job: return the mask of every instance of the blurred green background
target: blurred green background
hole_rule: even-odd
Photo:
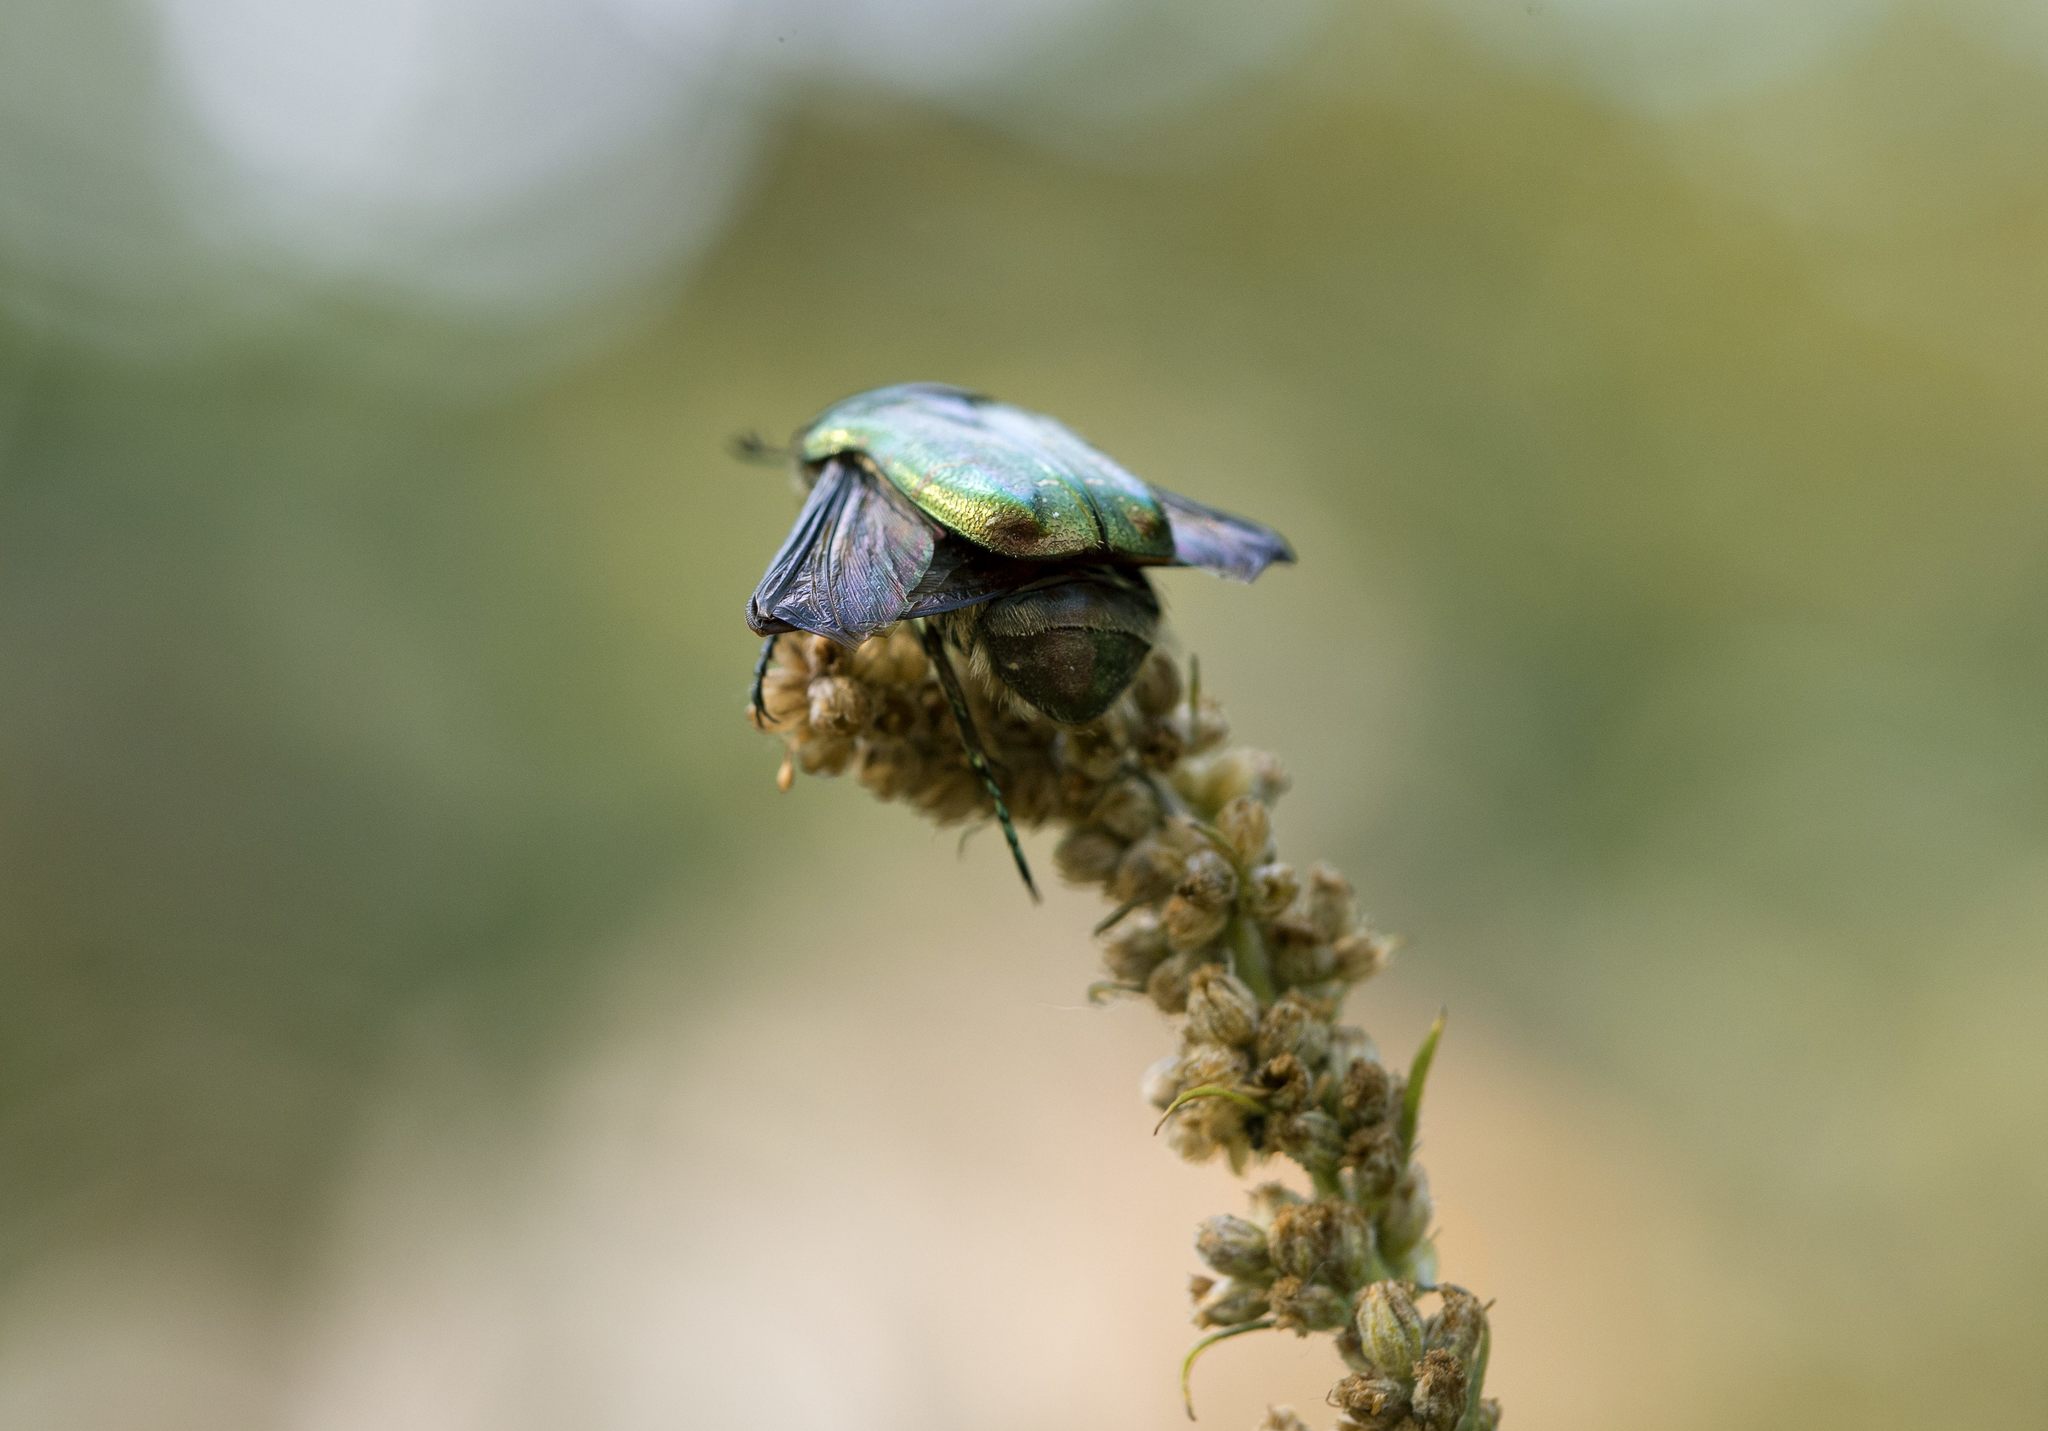
[[[1184,573],[1161,582],[1179,634],[1245,737],[1289,761],[1282,849],[1336,862],[1410,950],[1353,1012],[1402,1058],[1440,1001],[1453,1011],[1427,1127],[1448,1274],[1499,1299],[1492,1383],[1518,1428],[2037,1425],[2048,1412],[2048,1045],[2048,666],[2048,23],[2037,5],[1682,1],[787,0],[305,0],[11,1],[0,34],[0,1421],[24,1431],[497,1431],[804,1425],[898,1430],[1177,1426],[1188,1228],[1237,1197],[1223,1171],[1174,1165],[1134,1091],[1168,1033],[1145,1009],[1085,1010],[1091,906],[1072,894],[1028,910],[988,836],[966,845],[830,781],[775,794],[777,751],[739,718],[753,647],[740,610],[796,506],[789,482],[725,455],[736,430],[784,431],[845,392],[909,378],[961,382],[1063,417],[1145,477],[1279,525],[1302,558],[1248,591]],[[1321,1349],[1254,1338],[1217,1351],[1197,1376],[1205,1425],[1251,1426],[1268,1398],[1313,1410],[1336,1369]]]

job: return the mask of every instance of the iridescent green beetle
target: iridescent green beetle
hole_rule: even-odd
[[[777,635],[802,629],[850,646],[901,620],[920,618],[919,632],[952,707],[970,761],[986,785],[1024,881],[1037,894],[998,786],[985,758],[945,647],[984,653],[994,674],[1017,696],[1058,723],[1079,724],[1098,717],[1127,689],[1156,638],[1160,607],[1142,568],[1197,565],[1246,582],[1294,553],[1275,531],[1143,483],[1053,419],[943,384],[904,384],[861,393],[829,408],[795,436],[792,447],[811,489],[803,511],[748,605],[748,625],[767,638],[754,678],[755,707]]]

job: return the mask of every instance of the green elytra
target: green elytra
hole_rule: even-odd
[[[753,707],[763,711],[762,684],[780,633],[808,629],[848,647],[901,619],[914,619],[973,769],[985,788],[1026,888],[1038,895],[998,781],[945,648],[950,643],[987,654],[992,674],[1015,695],[1058,724],[1077,725],[1099,716],[1131,684],[1154,639],[1160,610],[1141,567],[1195,565],[1245,582],[1294,554],[1278,532],[1140,481],[1054,420],[950,385],[914,382],[872,390],[834,404],[798,433],[792,447],[809,480],[806,506],[748,605],[748,624],[766,639],[754,672]]]
[[[810,465],[843,454],[855,454],[941,526],[1003,556],[1042,561],[1100,557],[1134,563],[1170,562],[1176,556],[1172,526],[1150,487],[1051,419],[943,384],[899,384],[859,394],[825,410],[799,438],[799,456]]]

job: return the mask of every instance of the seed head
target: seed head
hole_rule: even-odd
[[[1310,1431],[1308,1424],[1288,1406],[1271,1406],[1255,1431]]]
[[[1163,1056],[1148,1067],[1141,1081],[1141,1094],[1147,1103],[1161,1111],[1170,1106],[1181,1090],[1181,1057],[1177,1053]]]
[[[1338,1382],[1329,1395],[1329,1402],[1344,1412],[1349,1424],[1365,1431],[1392,1431],[1399,1426],[1409,1409],[1408,1387],[1401,1381],[1383,1376],[1351,1375]]]
[[[1306,897],[1306,909],[1316,936],[1322,942],[1332,942],[1349,931],[1355,919],[1355,898],[1350,883],[1328,865],[1319,862],[1310,868]]]
[[[1218,965],[1203,965],[1190,975],[1186,1012],[1188,1037],[1197,1041],[1228,1046],[1243,1046],[1251,1043],[1259,1023],[1259,1007],[1255,996],[1241,981]]]
[[[1172,1015],[1184,1013],[1189,993],[1189,978],[1194,968],[1199,967],[1199,962],[1192,953],[1175,953],[1156,966],[1146,980],[1146,993],[1163,1012]]]
[[[1336,977],[1347,983],[1363,982],[1382,971],[1390,960],[1393,949],[1392,942],[1369,930],[1359,929],[1341,935],[1331,945]]]
[[[1371,1201],[1387,1198],[1392,1192],[1402,1170],[1402,1157],[1398,1137],[1388,1124],[1381,1124],[1359,1129],[1348,1136],[1342,1160],[1355,1169],[1354,1176],[1359,1195]]]
[[[1298,895],[1298,877],[1290,865],[1278,861],[1257,865],[1247,876],[1246,902],[1250,911],[1260,919],[1271,920],[1291,905]]]
[[[1169,952],[1164,932],[1156,915],[1147,909],[1134,912],[1121,921],[1104,946],[1104,964],[1111,977],[1121,983],[1141,986]]]
[[[1256,1072],[1254,1080],[1261,1090],[1262,1100],[1268,1108],[1282,1114],[1296,1113],[1306,1107],[1313,1091],[1306,1069],[1293,1054],[1282,1053],[1265,1062]]]
[[[1219,1151],[1229,1151],[1235,1161],[1248,1148],[1244,1109],[1234,1100],[1218,1097],[1203,1097],[1181,1104],[1166,1124],[1165,1135],[1177,1154],[1190,1161],[1204,1161]],[[1249,1067],[1243,1052],[1214,1044],[1193,1044],[1183,1053],[1179,1075],[1181,1093],[1206,1087],[1235,1088],[1242,1084]]]
[[[1419,1165],[1410,1164],[1397,1180],[1391,1196],[1377,1223],[1378,1241],[1381,1250],[1389,1260],[1398,1263],[1419,1244],[1427,1233],[1433,1212],[1426,1174]]]
[[[812,682],[809,688],[809,723],[815,729],[832,735],[849,736],[857,734],[866,723],[871,710],[871,704],[865,687],[845,676],[822,676]]]
[[[1148,783],[1139,779],[1123,779],[1110,786],[1090,812],[1089,820],[1124,842],[1135,840],[1151,831],[1160,822],[1161,812],[1158,800]]]
[[[1269,1308],[1268,1291],[1264,1285],[1226,1281],[1217,1285],[1197,1308],[1194,1319],[1198,1326],[1228,1327],[1242,1324],[1266,1315]]]
[[[1303,1204],[1306,1200],[1300,1194],[1278,1182],[1266,1182],[1253,1187],[1248,1194],[1254,1217],[1270,1226],[1282,1209]]]
[[[1461,1366],[1470,1367],[1486,1328],[1485,1308],[1477,1297],[1461,1288],[1441,1286],[1438,1290],[1442,1305],[1438,1313],[1428,1321],[1426,1332],[1426,1346],[1433,1351],[1443,1351]]]
[[[1328,1064],[1330,1070],[1341,1082],[1352,1064],[1362,1059],[1378,1063],[1379,1057],[1376,1044],[1362,1029],[1348,1025],[1339,1025],[1331,1030]]]
[[[1330,983],[1335,973],[1335,957],[1329,946],[1290,938],[1284,919],[1274,925],[1278,937],[1273,955],[1273,966],[1277,978],[1291,986],[1310,988]]]
[[[1344,1157],[1344,1138],[1340,1127],[1335,1119],[1320,1109],[1311,1108],[1277,1121],[1274,1130],[1275,1143],[1313,1175],[1326,1176],[1334,1172]]]
[[[1273,1264],[1283,1273],[1348,1289],[1363,1282],[1371,1253],[1370,1232],[1360,1211],[1346,1202],[1320,1201],[1283,1208],[1274,1218],[1268,1238]]]
[[[1425,1351],[1425,1325],[1413,1299],[1412,1289],[1404,1283],[1389,1280],[1371,1283],[1358,1298],[1355,1319],[1365,1353],[1382,1376],[1405,1381],[1412,1377],[1415,1364]]]
[[[1272,844],[1271,815],[1263,803],[1246,796],[1240,796],[1230,801],[1219,811],[1215,821],[1216,827],[1230,846],[1237,863],[1243,866],[1259,864],[1270,855]]]
[[[1392,1110],[1392,1080],[1383,1066],[1373,1059],[1356,1059],[1344,1071],[1340,1094],[1340,1107],[1347,1123],[1355,1126],[1383,1123],[1390,1117]]]
[[[920,641],[907,626],[899,626],[882,635],[862,643],[854,652],[850,664],[853,677],[864,683],[881,686],[910,686],[925,680],[929,665]]]
[[[1125,851],[1125,843],[1103,828],[1078,825],[1063,836],[1055,848],[1054,859],[1061,876],[1071,883],[1084,885],[1104,883],[1114,877]]]
[[[1114,734],[1106,725],[1098,723],[1079,727],[1061,727],[1055,737],[1055,756],[1060,764],[1090,782],[1105,781],[1115,776],[1123,766],[1125,754]]]
[[[1316,1004],[1298,991],[1290,990],[1269,1007],[1262,1016],[1254,1050],[1261,1059],[1270,1059],[1282,1054],[1292,1054],[1308,1068],[1320,1067],[1327,1057],[1330,1044],[1330,1030],[1326,1019]]]
[[[1199,755],[1219,745],[1228,737],[1229,723],[1220,709],[1212,702],[1205,700],[1193,711],[1185,703],[1171,712],[1164,723],[1189,756]]]
[[[1433,1282],[1429,1185],[1394,1131],[1402,1090],[1362,1030],[1334,1024],[1344,991],[1384,967],[1393,944],[1361,923],[1350,883],[1321,864],[1302,872],[1275,857],[1271,807],[1289,781],[1273,756],[1224,746],[1229,727],[1217,705],[1184,688],[1178,666],[1162,647],[1150,653],[1124,697],[1086,726],[1059,727],[1005,691],[984,661],[960,662],[962,693],[1018,826],[1055,825],[1055,866],[1068,882],[1099,886],[1121,907],[1102,947],[1109,978],[1183,1021],[1181,1050],[1146,1071],[1142,1095],[1167,1116],[1160,1132],[1175,1153],[1195,1161],[1223,1152],[1240,1173],[1252,1157],[1284,1152],[1309,1171],[1318,1193],[1313,1201],[1275,1182],[1252,1191],[1252,1218],[1215,1216],[1197,1229],[1197,1251],[1209,1270],[1191,1284],[1201,1325],[1233,1331],[1265,1318],[1299,1333],[1326,1332],[1355,1374],[1331,1393],[1348,1431],[1496,1431],[1499,1409],[1470,1386],[1485,1310],[1469,1293],[1440,1288],[1441,1310],[1423,1324],[1409,1282],[1365,1282],[1388,1269]],[[755,723],[785,745],[779,779],[851,772],[866,789],[941,824],[987,819],[994,809],[981,777],[962,752],[957,721],[913,625],[906,623],[848,650],[813,635],[785,635],[772,648]],[[1276,1407],[1259,1431],[1309,1431],[1295,1413]]]
[[[1273,1270],[1265,1229],[1250,1221],[1227,1214],[1218,1214],[1198,1224],[1195,1246],[1202,1261],[1221,1275],[1235,1278],[1258,1279],[1271,1277]]]
[[[1214,850],[1205,848],[1191,853],[1186,860],[1182,877],[1174,890],[1177,895],[1201,910],[1228,910],[1237,892],[1237,876],[1228,861]]]
[[[1163,825],[1156,830],[1138,838],[1126,850],[1111,884],[1111,893],[1121,902],[1148,902],[1162,899],[1172,892],[1184,873],[1187,852],[1177,826]]]
[[[1131,686],[1130,694],[1137,711],[1153,721],[1166,716],[1181,702],[1182,684],[1178,667],[1172,659],[1163,652],[1155,650],[1140,668]]]
[[[1416,1369],[1416,1378],[1411,1403],[1416,1420],[1428,1431],[1454,1431],[1463,1415],[1467,1400],[1467,1374],[1457,1360],[1444,1350],[1430,1350],[1423,1355]]]
[[[1269,1305],[1277,1327],[1304,1335],[1311,1331],[1332,1331],[1346,1321],[1350,1303],[1341,1293],[1326,1284],[1306,1281],[1294,1276],[1283,1276],[1273,1282],[1269,1290]]]

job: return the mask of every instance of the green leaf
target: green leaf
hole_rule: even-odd
[[[1211,1084],[1190,1089],[1178,1095],[1166,1109],[1155,1127],[1155,1135],[1182,1106],[1202,1098],[1223,1098],[1237,1103],[1251,1111],[1263,1115],[1269,1111],[1261,1101],[1250,1095],[1225,1085]]]
[[[1398,1133],[1404,1158],[1411,1156],[1415,1146],[1421,1103],[1428,1074],[1447,1020],[1447,1010],[1441,1010],[1414,1056],[1405,1088],[1398,1127]]]
[[[1199,1340],[1185,1356],[1181,1370],[1181,1388],[1187,1415],[1190,1420],[1196,1419],[1192,1398],[1190,1379],[1194,1362],[1207,1348],[1223,1340],[1248,1333],[1272,1328],[1275,1324],[1272,1318],[1264,1318],[1221,1330]]]
[[[1467,1407],[1458,1424],[1457,1431],[1465,1431],[1476,1424],[1483,1393],[1490,1352],[1490,1319],[1482,1325],[1479,1345],[1474,1358],[1474,1365],[1469,1375]]]

